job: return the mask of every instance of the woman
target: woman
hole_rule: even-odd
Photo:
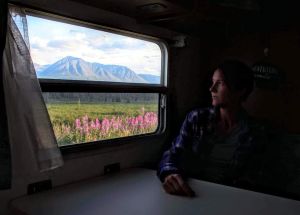
[[[173,142],[171,148],[165,152],[159,166],[158,175],[163,184],[165,191],[171,194],[192,196],[195,194],[185,181],[186,176],[196,177],[218,183],[250,188],[257,185],[261,179],[262,158],[265,140],[262,130],[250,119],[245,111],[242,107],[242,102],[246,100],[253,88],[253,74],[251,69],[242,62],[234,60],[228,60],[218,66],[214,72],[212,78],[212,84],[210,89],[212,100],[212,107],[193,110],[187,116],[177,137]]]

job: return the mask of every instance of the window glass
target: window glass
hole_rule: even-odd
[[[158,127],[158,94],[152,93],[66,93],[43,93],[43,94],[51,120],[57,141],[60,146],[116,138],[151,133],[155,132]]]
[[[121,35],[79,26],[31,16],[27,16],[29,39],[32,59],[39,79],[56,79],[81,80],[118,82],[152,84],[160,84],[161,76],[162,61],[161,50],[156,43]]]

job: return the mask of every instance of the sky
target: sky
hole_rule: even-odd
[[[103,64],[110,64],[126,66],[138,74],[142,73],[156,75],[160,76],[161,72],[161,50],[157,44],[150,42],[97,30],[44,19],[31,16],[27,16],[29,40],[30,42],[30,50],[33,62],[40,65],[52,64],[61,59],[68,56],[78,57],[89,62],[95,62]]]

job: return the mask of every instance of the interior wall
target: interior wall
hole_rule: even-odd
[[[242,60],[250,65],[262,60],[270,63],[281,69],[286,74],[286,82],[277,89],[267,89],[256,87],[244,105],[250,114],[260,119],[265,120],[275,126],[291,134],[300,134],[300,129],[299,125],[300,117],[300,113],[297,112],[300,108],[300,85],[297,83],[300,77],[300,73],[298,70],[300,42],[300,34],[298,30],[292,29],[283,30],[270,32],[268,41],[264,40],[266,33],[256,33],[241,35],[233,35],[227,46],[219,49],[220,57],[214,59],[219,61],[228,58],[236,58]],[[269,56],[265,57],[263,51],[267,44],[269,44]]]
[[[170,114],[169,113],[171,128],[171,132],[169,144],[178,133],[184,119],[187,113],[192,110],[199,107],[203,107],[208,105],[208,87],[207,78],[212,66],[212,51],[213,49],[210,42],[206,39],[189,36],[186,40],[186,46],[181,48],[170,48],[172,53],[170,64],[169,75],[173,79],[169,86],[170,88],[170,102],[169,106]]]

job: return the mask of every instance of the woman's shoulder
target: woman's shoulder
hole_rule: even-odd
[[[198,107],[200,108],[195,108],[188,113],[186,117],[186,121],[193,124],[205,124],[205,125],[210,122],[214,121],[214,120],[216,116],[216,111],[214,107]]]
[[[216,111],[214,107],[199,107],[195,108],[190,111],[189,110],[188,116],[191,117],[199,117],[204,116],[215,115],[216,113]]]

